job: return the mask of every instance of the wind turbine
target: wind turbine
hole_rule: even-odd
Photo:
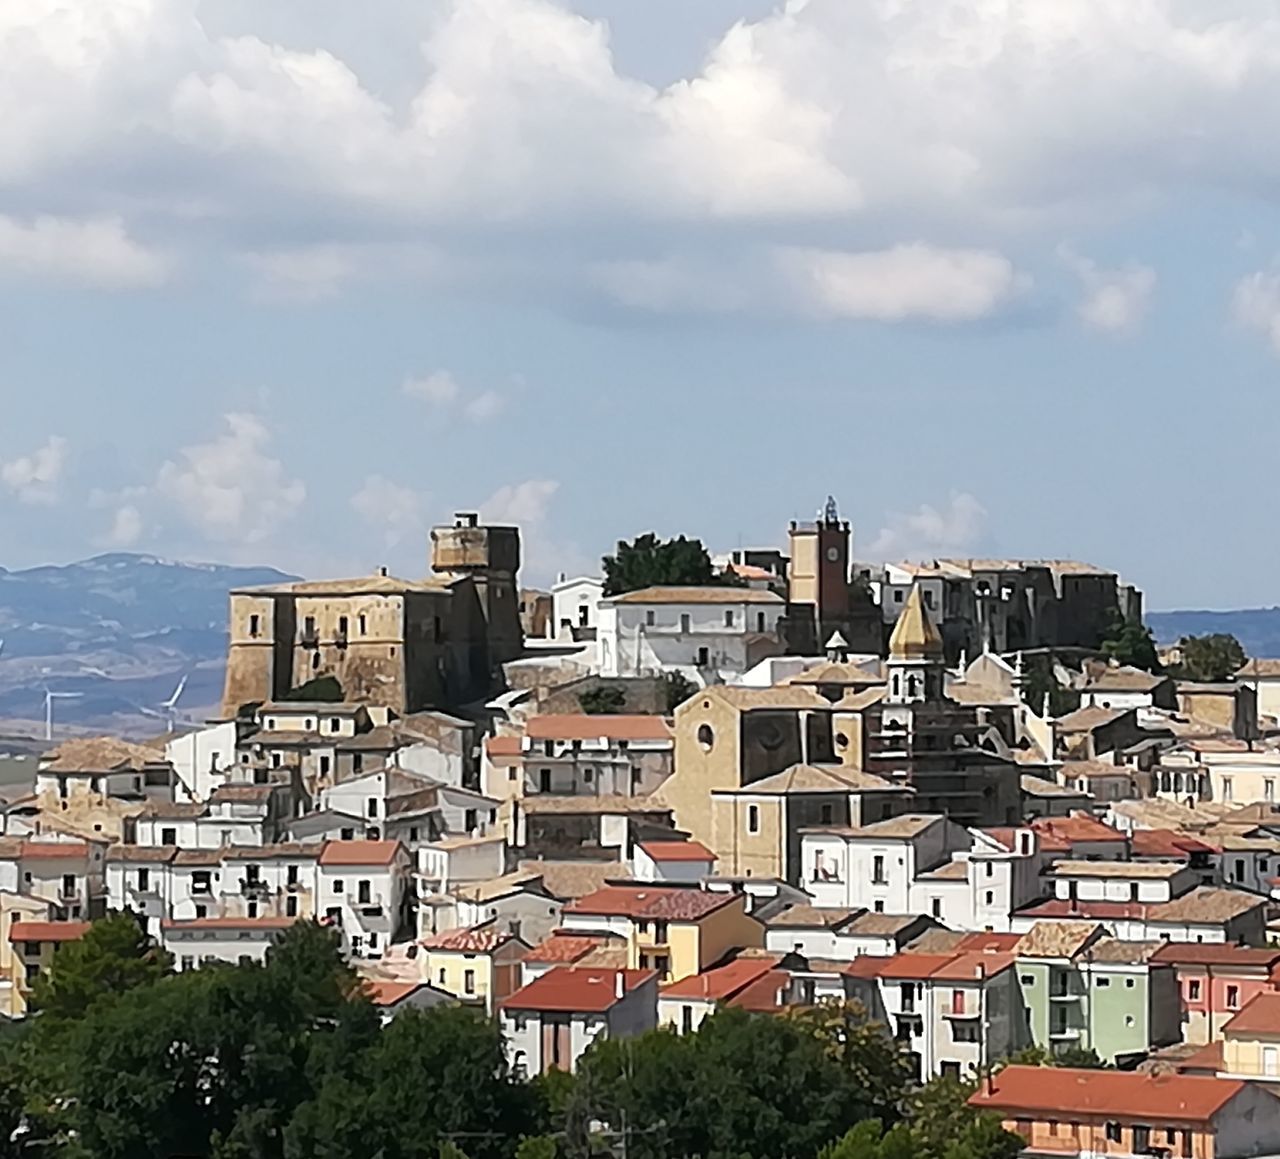
[[[184,673],[170,697],[159,705],[159,710],[140,706],[138,707],[144,714],[157,717],[165,720],[172,732],[178,722],[177,705],[185,689],[190,675]]]
[[[58,699],[72,699],[80,697],[84,694],[77,692],[54,692],[44,685],[45,715],[45,741],[53,741],[53,711],[54,701]]]

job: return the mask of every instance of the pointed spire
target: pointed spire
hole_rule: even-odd
[[[825,644],[825,650],[828,660],[834,663],[839,663],[847,660],[849,645],[843,634],[836,629]]]
[[[922,590],[918,584],[912,587],[891,636],[889,644],[890,658],[900,660],[941,660],[943,653],[943,643],[940,633],[929,617],[923,603]]]

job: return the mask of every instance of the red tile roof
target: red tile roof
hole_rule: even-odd
[[[22,856],[28,858],[61,859],[83,859],[87,857],[89,849],[88,843],[81,840],[53,841],[25,840],[22,846]]]
[[[546,963],[569,964],[580,959],[611,940],[609,935],[592,935],[555,932],[529,951],[525,956],[524,961],[534,963]]]
[[[1014,933],[974,932],[965,935],[957,945],[956,949],[969,951],[980,950],[988,950],[1002,952],[1012,951],[1023,935]]]
[[[57,942],[78,940],[89,930],[91,922],[16,921],[11,924],[9,935],[10,943],[27,942]]]
[[[505,757],[520,757],[522,750],[522,738],[518,736],[509,736],[505,735],[486,738],[485,743],[485,750],[490,758]]]
[[[695,841],[647,841],[639,843],[639,847],[655,861],[662,862],[714,862],[717,855],[703,845]]]
[[[1247,947],[1228,944],[1170,942],[1159,949],[1152,957],[1153,962],[1183,966],[1211,966],[1217,969],[1236,967],[1243,970],[1268,971],[1280,962],[1280,949]]]
[[[394,1005],[427,984],[421,981],[397,981],[364,979],[363,988],[375,1006],[386,1007]]]
[[[1257,994],[1236,1014],[1223,1026],[1223,1033],[1250,1035],[1280,1036],[1280,992],[1272,991],[1264,991]]]
[[[160,926],[164,930],[178,931],[187,930],[240,930],[244,929],[269,931],[289,929],[300,919],[293,917],[227,917],[223,916],[185,919],[163,919]]]
[[[1216,853],[1221,851],[1220,847],[1206,842],[1195,837],[1172,829],[1135,829],[1130,834],[1132,856],[1179,860],[1193,853]]]
[[[783,998],[784,992],[790,984],[790,974],[783,970],[772,970],[748,985],[739,993],[728,1000],[728,1005],[756,1012],[767,1013],[777,1011],[784,1005]]]
[[[1012,966],[1016,958],[1012,953],[987,950],[959,948],[955,951],[936,953],[905,951],[888,957],[858,956],[843,970],[846,975],[864,978],[881,977],[894,980],[923,980],[934,979],[953,982],[977,981],[997,975]]]
[[[515,935],[509,931],[491,927],[465,927],[444,931],[427,937],[422,940],[422,945],[429,949],[473,953],[488,953],[515,939]]]
[[[620,978],[624,997],[658,976],[655,970],[605,970],[583,967],[562,966],[551,969],[503,1000],[499,1007],[504,1010],[600,1013],[608,1010],[620,1000],[618,992]]]
[[[714,893],[695,888],[684,888],[637,883],[637,886],[617,885],[605,886],[572,902],[563,909],[565,913],[596,914],[647,919],[662,919],[678,921],[695,921],[723,907],[741,901],[741,895],[730,893]]]
[[[326,841],[317,862],[322,866],[364,866],[389,865],[394,861],[401,848],[400,842],[392,840],[366,840]]]
[[[1109,1117],[1145,1119],[1158,1123],[1207,1122],[1247,1085],[1241,1081],[1186,1075],[1155,1075],[1133,1072],[1023,1066],[1008,1066],[996,1074],[990,1087],[983,1084],[969,1100],[971,1105],[1006,1113],[1012,1117],[1036,1117],[1037,1113],[1053,1118]]]
[[[529,718],[526,724],[526,735],[532,740],[598,740],[602,738],[613,740],[670,740],[672,736],[671,726],[664,718],[652,715],[572,714],[548,714]]]
[[[673,982],[661,988],[660,997],[664,999],[690,999],[706,1001],[722,1001],[732,997],[774,970],[778,960],[774,957],[741,958],[718,967]]]
[[[1125,843],[1125,836],[1118,830],[1084,814],[1075,813],[1068,817],[1062,818],[1037,818],[1031,822],[1031,828],[1043,838],[1050,837],[1073,844],[1079,842],[1115,842],[1121,844]]]

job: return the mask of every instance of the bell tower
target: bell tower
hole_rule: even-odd
[[[790,522],[789,533],[791,562],[788,570],[790,603],[812,606],[819,641],[824,640],[847,624],[850,608],[849,586],[851,530],[849,522],[840,518],[836,500],[830,495],[814,523]]]

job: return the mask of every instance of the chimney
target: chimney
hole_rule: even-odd
[[[620,1001],[625,995],[625,974],[621,969],[615,972],[615,998]]]

